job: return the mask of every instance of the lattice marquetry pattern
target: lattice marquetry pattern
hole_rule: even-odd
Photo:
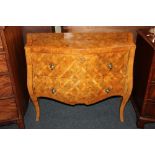
[[[111,95],[114,95],[123,90],[124,82],[125,82],[123,76],[126,76],[126,68],[125,61],[127,61],[128,53],[120,54],[118,53],[117,57],[114,56],[114,53],[108,53],[105,55],[92,55],[94,54],[86,55],[73,55],[55,54],[51,55],[45,54],[41,54],[38,56],[33,57],[33,72],[34,76],[33,80],[33,84],[34,91],[37,96],[44,96],[51,97],[54,99],[67,103],[75,104],[78,103],[94,103],[103,99]],[[113,86],[117,83],[119,83],[119,87]]]
[[[112,73],[115,73],[123,75],[122,76],[126,74],[128,57],[129,52],[128,54],[127,52],[117,53],[117,58],[115,53],[110,52],[105,54],[96,54],[80,55],[73,54],[75,55],[55,54],[52,55],[48,54],[34,54],[32,59],[33,65],[33,74],[36,75],[40,75],[53,77],[62,78],[67,78],[76,73],[82,78],[91,76],[96,77],[102,77],[108,73],[110,69]],[[112,66],[111,70],[109,65],[113,65]]]
[[[40,110],[38,101],[38,97],[47,97],[69,104],[88,104],[86,105],[92,104],[112,96],[123,96],[122,102],[120,108],[120,120],[123,121],[123,115],[125,106],[130,96],[132,89],[133,65],[135,46],[133,42],[133,37],[131,33],[61,33],[36,33],[27,35],[26,53],[28,76],[28,87],[31,98],[35,107],[36,113],[36,120],[39,120],[40,114]]]

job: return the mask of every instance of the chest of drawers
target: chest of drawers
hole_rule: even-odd
[[[135,57],[134,74],[134,84],[132,96],[132,101],[137,114],[137,126],[140,128],[144,128],[145,123],[148,123],[155,122],[155,44],[150,40],[153,38],[146,35],[149,34],[149,29],[142,29],[138,31],[136,45],[137,46],[136,51]]]
[[[36,34],[27,34],[26,54],[28,75],[27,77],[28,81],[28,87],[30,95],[35,107],[36,111],[36,120],[39,120],[40,115],[40,111],[39,104],[37,100],[38,97],[47,97],[68,104],[72,105],[79,104],[84,104],[89,105],[100,101],[106,98],[113,96],[123,96],[122,103],[120,109],[120,118],[123,122],[123,114],[125,106],[129,98],[132,88],[132,72],[135,47],[133,40],[132,34],[128,33],[61,33],[57,34],[47,33],[38,33]]]
[[[22,32],[21,27],[0,27],[0,124],[5,124],[9,122],[16,122],[20,128],[24,128],[24,115],[28,101],[29,98],[28,95],[27,87],[26,82],[26,63],[25,58],[24,47],[22,37]]]

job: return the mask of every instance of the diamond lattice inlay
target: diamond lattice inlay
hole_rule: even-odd
[[[123,78],[126,74],[126,67],[125,62],[127,59],[128,53],[123,53],[117,54],[117,58],[113,55],[116,53],[108,53],[105,55],[98,55],[94,54],[84,55],[72,55],[56,54],[50,55],[46,54],[42,54],[33,58],[34,66],[33,64],[34,75],[33,84],[33,88],[35,88],[35,94],[46,96],[66,103],[70,103],[74,104],[79,103],[94,103],[108,96],[114,95],[123,90],[124,82]],[[54,94],[50,92],[53,88],[57,91]],[[114,87],[115,83],[119,83],[119,87],[116,88]],[[54,64],[55,67],[51,69],[49,64]],[[110,69],[108,66],[111,62],[112,66]],[[109,89],[111,90],[108,93],[104,90]]]

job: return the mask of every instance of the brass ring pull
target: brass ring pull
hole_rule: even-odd
[[[108,93],[106,94],[110,93],[111,89],[110,88],[106,88],[104,91],[106,92],[104,93]]]
[[[106,66],[110,69],[108,70],[112,70],[113,66],[112,63],[110,63]]]
[[[56,89],[54,88],[51,89],[52,94],[55,94],[56,93]]]
[[[51,70],[54,70],[55,68],[55,64],[50,64],[49,66]]]

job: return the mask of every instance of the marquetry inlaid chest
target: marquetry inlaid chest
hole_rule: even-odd
[[[133,64],[135,49],[135,45],[133,41],[133,37],[131,33],[35,33],[33,34],[31,33],[27,35],[27,43],[25,48],[26,50],[28,87],[30,95],[35,107],[36,113],[36,120],[39,120],[40,115],[40,111],[39,104],[37,98],[40,97],[46,97],[68,104],[72,105],[79,104],[84,104],[89,105],[95,103],[112,96],[123,96],[122,102],[120,108],[120,120],[123,121],[123,115],[125,106],[128,100],[132,90],[133,68]]]

